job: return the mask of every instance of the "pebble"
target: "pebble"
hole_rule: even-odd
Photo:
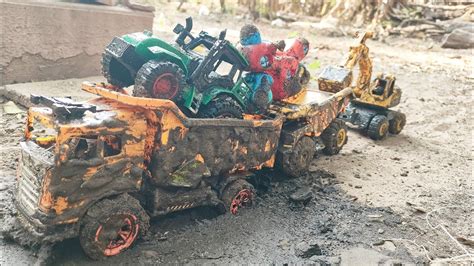
[[[295,202],[309,202],[313,196],[313,193],[310,188],[306,187],[299,189],[290,195],[290,199]]]
[[[304,241],[299,243],[298,243],[295,248],[295,255],[296,255],[303,258],[310,258],[313,256],[323,255],[321,249],[317,243],[308,243]]]
[[[8,186],[5,184],[0,184],[0,191],[3,191],[8,189]]]
[[[154,258],[159,256],[159,253],[155,251],[151,250],[146,250],[142,252],[143,256],[147,257],[148,258]]]
[[[382,229],[378,229],[378,233],[380,234],[384,234],[382,233],[386,232]]]

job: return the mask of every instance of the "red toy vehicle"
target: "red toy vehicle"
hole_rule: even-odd
[[[246,25],[241,29],[240,36],[240,42],[242,46],[242,52],[247,58],[250,64],[249,68],[250,72],[267,74],[266,79],[270,80],[273,97],[274,100],[281,100],[294,95],[301,91],[302,87],[309,82],[310,74],[300,62],[306,55],[309,49],[309,44],[307,40],[303,38],[293,39],[291,45],[286,45],[285,41],[280,41],[277,43],[270,43],[262,42],[259,30],[253,25]]]

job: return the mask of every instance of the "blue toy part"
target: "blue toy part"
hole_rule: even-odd
[[[251,95],[251,100],[253,101],[255,97],[256,92],[261,91],[259,90],[264,90],[268,96],[268,100],[266,104],[270,104],[272,101],[273,97],[271,89],[273,82],[273,78],[269,75],[265,73],[247,73],[244,78],[247,83],[248,84],[249,84],[252,92]],[[266,86],[262,86],[262,82],[265,78],[266,82]]]
[[[268,57],[266,56],[262,56],[260,59],[260,65],[264,68],[268,68],[270,66],[270,62]]]
[[[246,38],[240,40],[241,45],[251,45],[260,44],[262,42],[260,33],[258,32],[256,32]]]

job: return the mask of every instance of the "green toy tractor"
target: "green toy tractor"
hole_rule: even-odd
[[[102,67],[103,73],[109,83],[119,87],[126,87],[134,85],[133,96],[167,99],[174,101],[189,114],[203,117],[221,117],[242,118],[242,113],[253,107],[252,100],[255,94],[251,84],[247,83],[242,74],[248,66],[247,60],[229,41],[225,40],[226,31],[222,31],[218,37],[214,37],[202,30],[197,37],[191,34],[192,24],[192,19],[187,17],[185,26],[178,24],[173,30],[177,35],[176,44],[170,44],[154,36],[148,31],[129,34],[119,37],[115,37],[105,50],[102,60]]]

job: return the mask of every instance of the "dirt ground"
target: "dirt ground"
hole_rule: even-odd
[[[408,264],[434,262],[438,263],[453,262],[472,263],[474,251],[472,149],[472,89],[474,81],[472,50],[442,50],[437,43],[428,40],[392,38],[368,42],[376,71],[393,72],[403,92],[401,104],[394,109],[405,112],[408,122],[402,134],[376,142],[354,131],[350,131],[348,143],[339,155],[331,157],[322,156],[314,160],[308,174],[297,179],[288,179],[277,173],[264,173],[272,182],[270,186],[262,186],[255,205],[236,215],[218,215],[214,210],[205,208],[178,213],[153,221],[151,233],[123,255],[106,260],[105,264],[202,263],[309,263],[353,265],[368,265],[401,263]],[[0,108],[0,193],[0,229],[8,231],[14,221],[14,210],[12,206],[15,178],[15,168],[25,113],[7,114]],[[275,40],[299,34],[309,39],[313,48],[306,60],[309,65],[317,58],[322,66],[340,63],[351,42],[351,37],[323,37],[313,30],[293,29],[273,29],[267,24],[261,22],[260,27],[265,38]],[[64,265],[103,264],[89,260],[82,252],[78,240],[73,238],[55,245],[47,262]],[[40,252],[24,248],[3,237],[0,241],[0,265],[31,264],[44,258]],[[224,28],[235,29],[244,24],[244,19],[211,16],[195,18],[195,29],[204,28],[212,33]],[[289,195],[302,187],[310,187],[314,194],[313,199],[306,205],[289,202]],[[179,13],[171,20],[157,21],[159,27],[166,26],[169,32],[174,23],[183,21],[187,14]],[[229,30],[228,37],[235,40],[239,31]],[[318,69],[311,71],[314,77],[319,73]],[[162,34],[163,29],[155,29],[156,34]],[[56,88],[59,96],[62,89]]]

